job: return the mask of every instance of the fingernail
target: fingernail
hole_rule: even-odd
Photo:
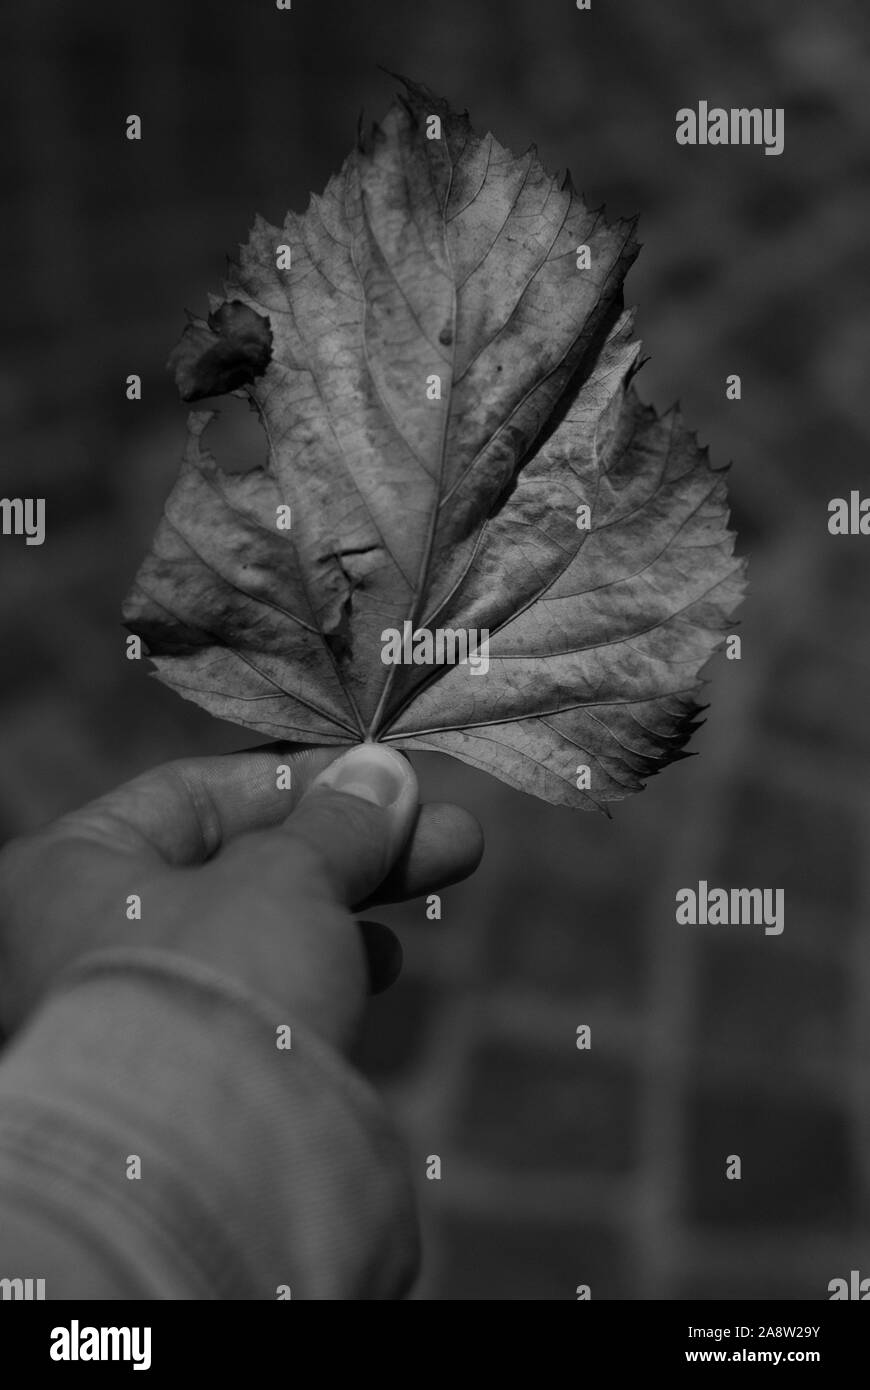
[[[310,791],[329,789],[360,798],[384,808],[395,805],[408,783],[411,767],[401,755],[379,744],[368,744],[355,747],[327,767],[313,782]]]

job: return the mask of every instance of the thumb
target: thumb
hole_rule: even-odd
[[[329,896],[349,908],[367,898],[381,883],[404,848],[415,823],[418,807],[418,784],[409,760],[381,743],[358,745],[331,763],[313,781],[295,810],[273,835],[284,836],[313,852],[315,868],[327,882]]]

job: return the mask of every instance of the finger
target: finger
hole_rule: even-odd
[[[475,817],[461,807],[445,803],[428,803],[420,807],[418,818],[405,849],[389,873],[368,901],[358,907],[401,901],[440,890],[469,876],[479,865],[484,849],[483,833]]]
[[[298,803],[317,775],[343,752],[343,748],[316,748],[294,749],[278,744],[229,755],[179,760],[155,768],[55,822],[47,833],[53,838],[84,838],[110,849],[136,853],[149,852],[171,865],[200,864],[213,857],[222,845],[241,834],[279,824]]]
[[[222,859],[245,857],[250,870],[268,879],[275,892],[291,891],[316,897],[324,895],[347,907],[366,898],[384,878],[403,849],[416,819],[419,787],[408,759],[382,744],[365,744],[353,748],[319,774],[291,816],[277,829],[237,841]]]
[[[367,962],[369,993],[373,995],[382,993],[396,981],[401,971],[403,959],[403,953],[401,943],[394,932],[383,924],[363,919],[357,923],[361,934]]]

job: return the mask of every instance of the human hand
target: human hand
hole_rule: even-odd
[[[124,945],[166,949],[207,964],[280,1005],[281,1009],[339,1047],[350,1041],[368,990],[385,986],[398,972],[402,953],[392,933],[374,924],[355,927],[351,909],[432,892],[473,872],[482,852],[481,830],[472,816],[458,807],[434,803],[419,807],[416,777],[406,758],[382,745],[364,745],[348,751],[314,748],[291,754],[275,745],[226,756],[178,761],[156,768],[32,835],[11,842],[0,854],[0,1028],[7,1034],[18,1027],[62,972],[93,951]],[[290,767],[292,790],[277,789],[277,766]],[[126,905],[132,894],[141,901],[141,920],[128,920]]]

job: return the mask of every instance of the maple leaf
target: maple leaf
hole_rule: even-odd
[[[589,807],[622,798],[678,756],[697,722],[701,669],[720,642],[743,591],[743,562],[734,558],[723,479],[674,411],[660,419],[631,386],[640,350],[622,300],[622,280],[637,251],[633,221],[608,224],[563,181],[547,174],[533,149],[518,158],[420,86],[408,89],[302,216],[289,213],[281,229],[259,219],[208,319],[191,321],[171,360],[182,395],[189,401],[233,388],[250,396],[269,441],[268,465],[246,473],[223,473],[200,442],[212,413],[191,413],[187,453],[152,546],[125,604],[125,622],[145,640],[160,679],[214,714],[280,740],[335,746],[373,738],[400,748],[443,750],[552,802]],[[386,632],[488,633],[488,670],[465,663],[384,664]]]

